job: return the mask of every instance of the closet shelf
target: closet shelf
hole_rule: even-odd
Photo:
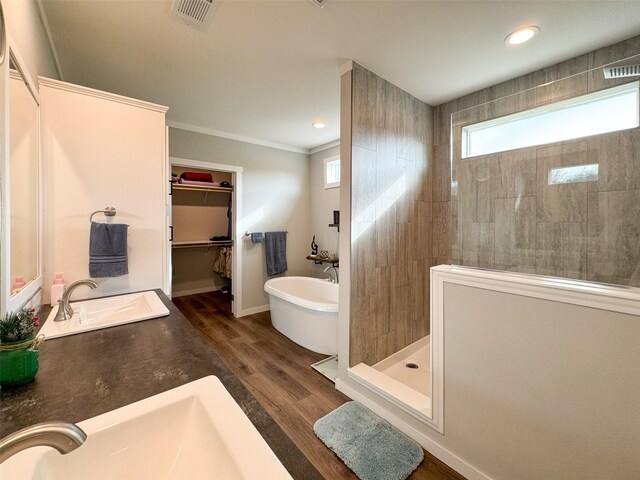
[[[211,247],[218,246],[232,246],[234,242],[230,240],[224,241],[196,240],[194,241],[176,241],[172,242],[172,248],[176,249],[181,248]]]
[[[174,183],[171,188],[175,191],[189,191],[212,192],[225,192],[229,193],[233,191],[233,187],[214,187],[191,185],[186,185]]]

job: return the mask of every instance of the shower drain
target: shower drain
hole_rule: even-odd
[[[415,363],[410,362],[405,364],[405,367],[411,369],[418,369],[419,367],[419,365]]]

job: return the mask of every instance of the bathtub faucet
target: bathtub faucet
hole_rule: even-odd
[[[339,283],[339,277],[337,268],[334,266],[328,266],[322,271],[325,273],[329,276],[329,281],[333,283]],[[333,274],[329,271],[332,270]]]

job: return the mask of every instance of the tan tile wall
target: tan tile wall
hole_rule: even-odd
[[[433,188],[433,263],[447,263],[606,282],[640,287],[640,128],[554,144],[527,148],[464,160],[460,158],[460,134],[462,126],[610,87],[638,79],[604,80],[601,69],[592,69],[640,53],[640,36],[628,40],[446,103],[434,109],[434,144],[435,158]],[[598,181],[548,186],[548,169],[591,163],[599,163]],[[452,194],[452,174],[457,185]]]
[[[350,365],[362,362],[372,365],[429,333],[428,282],[432,248],[432,217],[431,156],[432,108],[360,66],[354,65],[352,88],[352,215]]]

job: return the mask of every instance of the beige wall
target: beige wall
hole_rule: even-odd
[[[620,284],[640,286],[640,173],[640,128],[461,160],[460,155],[460,131],[463,126],[636,80],[632,78],[616,81],[604,80],[600,66],[640,53],[640,36],[503,83],[435,107],[435,175],[433,199],[434,234],[433,255],[441,262]],[[557,185],[547,185],[549,168],[599,163],[599,181]],[[451,114],[453,114],[453,169],[450,159]],[[451,181],[457,182],[457,190],[452,197]]]
[[[440,436],[430,432],[441,444],[490,477],[497,479],[623,479],[640,478],[640,417],[637,406],[640,393],[640,364],[636,347],[640,342],[640,316],[626,314],[445,283],[444,298],[445,406],[445,436]]]
[[[309,253],[312,236],[316,234],[316,242],[320,250],[335,251],[339,254],[338,248],[339,234],[337,228],[328,226],[333,220],[333,210],[340,210],[340,187],[324,189],[324,159],[340,154],[340,145],[313,154],[309,156],[310,168],[310,177],[311,231],[308,241]],[[328,265],[315,265],[313,261],[309,261],[309,275],[321,278],[328,278],[322,271]]]
[[[425,336],[429,332],[428,275],[432,260],[431,217],[431,176],[430,172],[432,108],[355,63],[352,85],[351,220],[350,366],[362,362],[371,365]]]
[[[309,254],[310,235],[309,164],[308,155],[271,148],[178,129],[171,127],[169,142],[170,156],[175,157],[243,167],[243,186],[242,201],[244,230],[253,231],[269,231],[288,230],[287,245],[288,275],[307,275],[309,266],[305,256]],[[245,240],[242,263],[243,273],[243,310],[268,306],[268,297],[262,288],[267,278],[263,245],[252,245],[249,240]]]

